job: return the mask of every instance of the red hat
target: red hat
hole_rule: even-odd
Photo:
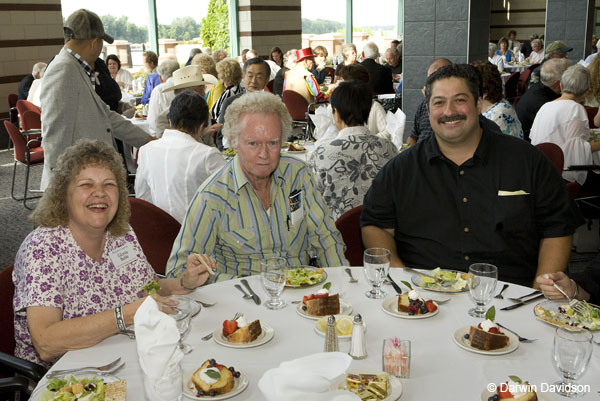
[[[313,55],[312,50],[309,46],[308,48],[304,48],[299,50],[296,50],[297,62],[299,62],[307,58],[314,58],[314,53]]]

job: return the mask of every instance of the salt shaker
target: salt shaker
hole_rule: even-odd
[[[324,351],[327,352],[337,352],[339,349],[335,316],[332,315],[328,317],[326,332]]]
[[[349,354],[353,359],[364,359],[367,357],[367,353],[365,341],[364,327],[361,315],[357,313],[354,317],[352,335],[351,342],[351,346]]]

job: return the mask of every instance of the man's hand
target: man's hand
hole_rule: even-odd
[[[553,299],[566,299],[554,286],[555,282],[567,295],[572,296],[575,292],[575,287],[567,275],[563,272],[558,272],[556,273],[549,273],[538,276],[535,281],[546,298]]]
[[[181,283],[185,289],[191,289],[203,285],[214,272],[213,271],[209,272],[209,269],[213,270],[217,268],[217,264],[208,255],[192,253],[187,258],[187,268],[184,273]]]

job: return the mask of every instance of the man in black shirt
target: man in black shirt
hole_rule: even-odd
[[[46,63],[39,62],[34,65],[32,69],[32,73],[24,77],[20,83],[18,87],[18,100],[26,100],[27,98],[32,84],[35,79],[40,79],[42,71],[46,68]]]
[[[555,58],[546,61],[541,68],[541,81],[535,84],[525,92],[517,104],[516,109],[517,115],[522,126],[525,140],[530,141],[529,136],[532,125],[536,115],[542,105],[559,97],[561,92],[560,87],[560,82],[563,72],[572,64],[568,59],[562,58]]]
[[[441,267],[467,271],[470,263],[487,262],[498,266],[499,279],[531,286],[537,275],[565,270],[568,260],[574,231],[583,221],[560,176],[546,157],[531,145],[517,138],[502,134],[494,123],[481,116],[481,86],[479,74],[469,65],[448,65],[440,69],[427,79],[426,95],[433,135],[419,142],[390,161],[378,174],[364,200],[361,222],[364,247],[382,247],[391,250],[391,266],[408,266],[427,269]]]

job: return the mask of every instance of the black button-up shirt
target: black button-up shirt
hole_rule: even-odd
[[[480,115],[480,124],[483,128],[483,135],[473,157],[459,166],[448,159],[439,150],[435,136],[428,137],[394,158],[379,172],[365,198],[360,226],[373,225],[382,228],[393,228],[398,255],[407,266],[429,269],[437,267],[467,271],[470,263],[487,262],[498,266],[500,279],[530,286],[536,272],[540,239],[571,235],[583,220],[562,179],[546,157],[529,143],[501,133],[495,124]]]
[[[555,92],[550,88],[539,82],[538,82],[526,91],[517,104],[516,108],[516,112],[523,129],[524,139],[529,140],[530,131],[536,115],[542,105],[559,97],[560,95]]]

